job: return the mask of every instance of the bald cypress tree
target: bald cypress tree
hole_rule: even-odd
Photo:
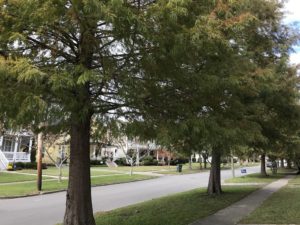
[[[0,1],[0,36],[1,44],[0,49],[1,57],[1,77],[2,85],[12,94],[4,93],[7,99],[10,95],[15,101],[11,107],[3,107],[5,113],[15,111],[13,117],[20,119],[23,123],[31,121],[37,126],[42,120],[47,120],[48,127],[58,130],[62,129],[70,133],[70,169],[64,225],[95,225],[92,208],[90,178],[90,165],[89,161],[91,121],[94,115],[103,115],[133,108],[132,100],[139,96],[134,90],[134,85],[140,84],[139,62],[141,55],[148,50],[144,39],[140,34],[143,29],[142,23],[145,9],[152,1],[94,1],[68,0],[21,1]],[[40,114],[35,111],[40,110]]]

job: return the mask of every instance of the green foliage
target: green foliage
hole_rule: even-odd
[[[35,162],[23,163],[25,162],[17,162],[15,163],[16,169],[35,169],[36,171],[37,167],[37,163]],[[44,163],[43,162],[42,167],[43,169],[47,169],[47,165]]]
[[[126,160],[125,158],[121,158],[114,161],[118,166],[129,166],[129,165]]]
[[[158,144],[187,155],[196,152],[218,150],[225,154],[234,148],[244,147],[259,152],[264,152],[295,145],[299,130],[298,81],[296,69],[288,65],[287,57],[296,36],[292,29],[282,24],[282,4],[275,0],[206,1],[162,0],[155,1],[87,0],[66,1],[62,0],[28,0],[10,1],[0,0],[0,118],[7,124],[12,123],[24,126],[30,125],[36,131],[41,122],[47,121],[49,131],[57,132],[68,131],[73,128],[89,126],[92,120],[93,138],[100,148],[112,136],[123,134],[143,140],[157,140]],[[128,124],[117,122],[118,118],[122,118]]]
[[[158,161],[151,156],[147,156],[145,157],[144,157],[142,161],[142,165],[147,166],[152,166],[152,165],[156,166],[158,165]]]

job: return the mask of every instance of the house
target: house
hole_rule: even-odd
[[[151,155],[151,151],[152,153],[157,147],[154,143],[149,141],[147,142],[142,142],[137,139],[134,139],[130,140],[125,136],[123,137],[118,139],[114,139],[109,143],[102,143],[98,144],[91,141],[91,151],[90,158],[93,160],[99,160],[108,159],[111,161],[115,161],[121,158],[124,158],[129,159],[125,156],[128,155],[133,155],[129,153],[133,152],[137,159],[137,164],[139,164],[139,158],[144,156],[147,155]]]
[[[12,131],[8,131],[1,135],[0,136],[0,170],[4,170],[8,168],[9,163],[22,162],[30,162],[30,157],[33,144],[34,140],[34,135],[30,132],[24,130],[22,131],[16,132]]]

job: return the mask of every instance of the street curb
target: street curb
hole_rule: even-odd
[[[11,199],[25,198],[29,197],[40,196],[45,195],[58,193],[67,191],[67,189],[60,189],[62,190],[52,191],[42,192],[34,194],[24,195],[14,196],[0,197],[0,200]],[[130,183],[136,182],[149,180],[152,179],[156,179],[160,177],[154,177],[154,176],[147,179],[136,180],[134,181],[122,182],[110,184],[96,185],[91,185],[91,188],[99,187],[104,186],[114,185]]]

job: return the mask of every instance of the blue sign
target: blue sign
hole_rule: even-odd
[[[248,173],[247,172],[247,170],[245,169],[241,169],[241,173],[244,174]]]

